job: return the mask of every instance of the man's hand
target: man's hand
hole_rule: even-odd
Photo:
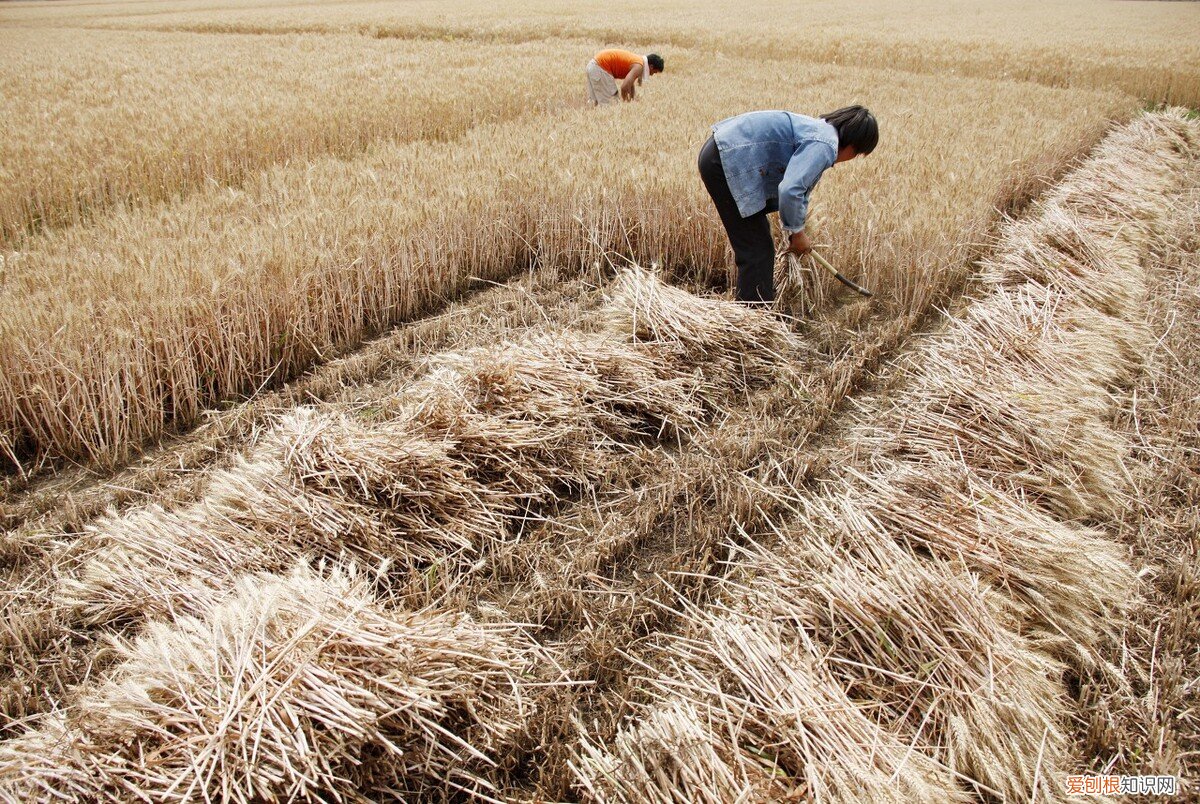
[[[812,249],[812,245],[804,231],[794,232],[790,237],[789,245],[786,251],[794,255],[799,256],[809,253]]]

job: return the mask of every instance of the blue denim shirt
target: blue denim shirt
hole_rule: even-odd
[[[764,209],[779,211],[781,227],[788,234],[803,230],[808,209],[810,193],[825,170],[833,165],[837,157],[838,137],[836,129],[826,121],[783,111],[754,111],[724,120],[711,127],[719,151],[725,177],[740,214],[745,218]]]

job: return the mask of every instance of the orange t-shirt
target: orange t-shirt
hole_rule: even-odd
[[[616,79],[624,79],[635,64],[644,64],[644,57],[629,51],[618,49],[609,49],[598,52],[594,58],[598,65]]]

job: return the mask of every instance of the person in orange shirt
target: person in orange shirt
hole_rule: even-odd
[[[664,71],[664,60],[657,54],[639,55],[626,50],[616,49],[608,49],[598,52],[586,68],[589,99],[592,105],[603,105],[616,101],[619,93],[621,100],[629,101],[635,98],[635,85],[640,85],[645,78]],[[618,89],[617,80],[622,81]]]

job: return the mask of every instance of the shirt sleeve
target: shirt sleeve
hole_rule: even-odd
[[[780,221],[781,228],[789,235],[804,229],[809,203],[809,194],[825,170],[831,166],[836,158],[836,152],[825,142],[810,142],[792,155],[780,184],[778,193]]]

